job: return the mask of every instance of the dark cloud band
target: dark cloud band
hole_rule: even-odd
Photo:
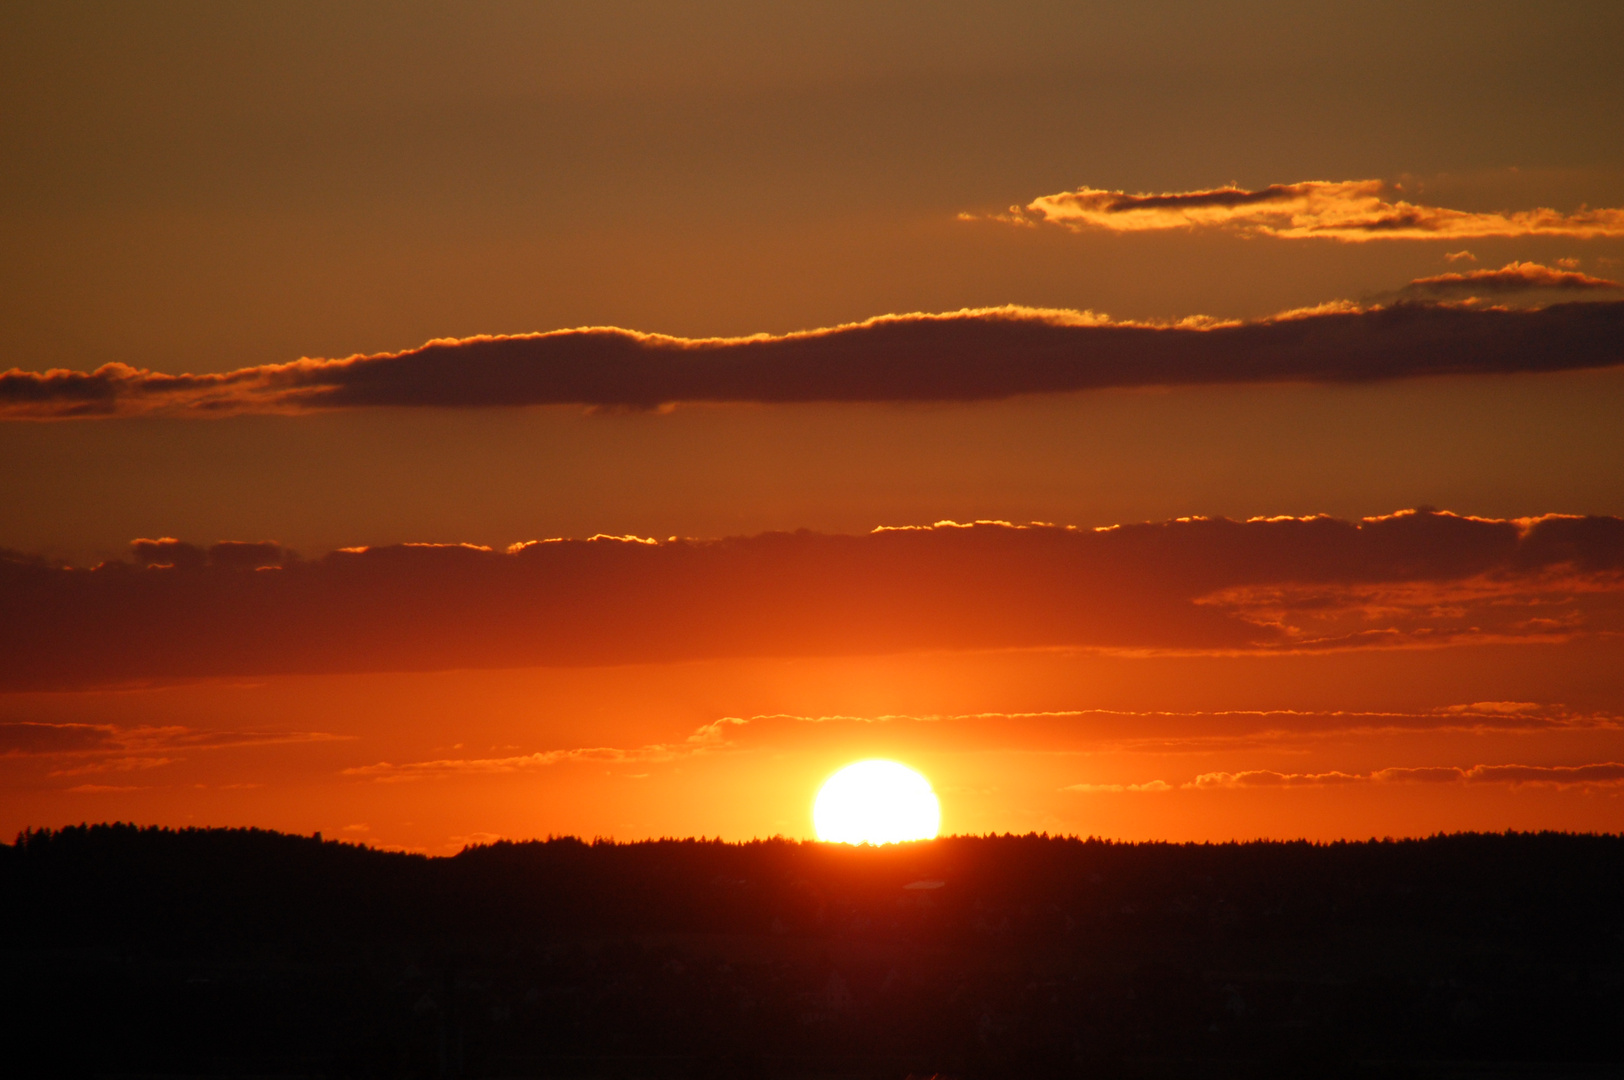
[[[1099,530],[987,523],[884,530],[857,536],[783,532],[713,541],[649,541],[614,537],[522,544],[504,553],[466,546],[411,545],[338,551],[309,563],[286,556],[273,567],[228,548],[205,550],[173,541],[138,541],[143,566],[124,562],[77,570],[16,558],[0,561],[0,688],[48,688],[194,676],[609,664],[723,657],[858,654],[915,650],[1044,647],[1210,651],[1395,647],[1489,639],[1542,640],[1624,628],[1624,519],[1557,517],[1511,522],[1407,511],[1378,519],[1193,519]]]
[[[1327,309],[1247,323],[1157,326],[1113,322],[1090,314],[1013,308],[884,317],[840,327],[785,335],[721,339],[685,339],[607,328],[437,341],[407,352],[253,367],[220,374],[170,375],[112,363],[92,372],[12,370],[0,376],[0,417],[42,419],[152,414],[198,416],[376,407],[482,407],[560,404],[643,409],[684,402],[852,402],[971,401],[1112,387],[1286,381],[1351,382],[1446,374],[1554,371],[1624,364],[1624,301],[1510,310],[1415,304],[1366,309]]]

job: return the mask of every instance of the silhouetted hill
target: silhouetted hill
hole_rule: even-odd
[[[735,844],[685,839],[621,844],[564,839],[480,846],[440,860],[258,830],[171,830],[101,825],[25,834],[0,850],[0,911],[6,925],[3,1045],[36,1072],[349,1075],[952,1075],[970,1076],[1329,1074],[1468,1075],[1486,1065],[1613,1071],[1624,1051],[1624,837],[1566,834],[1459,835],[1362,843],[1129,844],[1036,836],[960,837],[875,849],[774,840]]]

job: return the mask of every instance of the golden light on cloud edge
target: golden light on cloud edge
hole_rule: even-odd
[[[927,779],[916,771],[891,760],[875,759],[853,763],[836,772],[822,785],[813,806],[813,823],[818,839],[827,842],[877,845],[935,838],[940,828],[940,804]]]

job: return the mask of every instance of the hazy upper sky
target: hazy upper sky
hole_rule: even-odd
[[[315,829],[436,852],[484,834],[807,833],[810,784],[857,753],[890,752],[938,779],[949,829],[1032,828],[1129,836],[1350,835],[1465,827],[1624,827],[1624,653],[1617,619],[1624,470],[1624,8],[1615,3],[1295,3],[7,3],[0,12],[0,552],[0,741],[0,830],[107,817]],[[1178,549],[1179,612],[1228,612],[1266,637],[1226,642],[1077,636],[1001,589],[1037,556],[971,557],[918,605],[969,595],[996,628],[955,653],[927,633],[861,646],[868,624],[775,654],[739,626],[679,629],[665,654],[613,653],[611,667],[543,667],[563,653],[434,660],[435,611],[479,620],[473,594],[412,568],[434,548],[375,553],[379,577],[355,594],[338,547],[616,536],[715,538],[993,519],[1091,528],[1192,516],[1330,515],[1352,522],[1423,505],[1496,520],[1591,514],[1579,525],[1488,524],[1420,514],[1441,538],[1373,569],[1333,545],[1265,576],[1202,577],[1230,548]],[[682,339],[784,334],[895,314],[1020,309],[750,344],[596,334],[522,340],[496,365],[475,343],[347,365],[273,365],[415,350],[427,341],[611,326]],[[256,641],[265,611],[317,641],[348,598],[406,614],[323,656]],[[551,569],[525,586],[584,605],[547,610],[549,635],[604,615],[591,572]],[[723,585],[799,574],[770,538],[713,547]],[[669,623],[661,569],[612,612],[629,635]],[[698,356],[729,374],[667,394],[660,379]],[[1169,599],[1129,572],[1145,601],[1113,600],[1122,626]],[[1524,546],[1484,562],[1471,529]],[[1058,595],[1087,616],[1101,601],[1076,583]],[[856,570],[820,596],[864,601]],[[960,333],[1006,334],[995,353]]]
[[[906,311],[1008,303],[1096,309],[1118,316],[1253,315],[1386,289],[1440,268],[1441,245],[1270,245],[1233,238],[1047,235],[955,220],[1079,186],[1156,192],[1370,177],[1404,182],[1445,205],[1474,209],[1624,205],[1624,11],[1604,3],[946,3],[606,4],[7,4],[0,21],[0,231],[0,329],[8,363],[31,369],[122,361],[172,372],[406,348],[432,338],[604,324],[686,335],[784,331]],[[1619,243],[1488,241],[1475,253],[1497,266],[1509,257],[1620,255]]]

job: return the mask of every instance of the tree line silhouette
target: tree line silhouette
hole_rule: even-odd
[[[463,1076],[1160,1076],[1292,1072],[1325,1075],[1467,1075],[1475,1068],[1624,1066],[1624,837],[1551,833],[1461,834],[1401,841],[1136,844],[1040,835],[957,837],[871,849],[774,839],[740,844],[696,839],[617,843],[566,838],[475,846],[443,859],[255,829],[162,829],[110,824],[25,832],[0,850],[0,912],[7,926],[0,1026],[8,1056],[35,1074]]]

